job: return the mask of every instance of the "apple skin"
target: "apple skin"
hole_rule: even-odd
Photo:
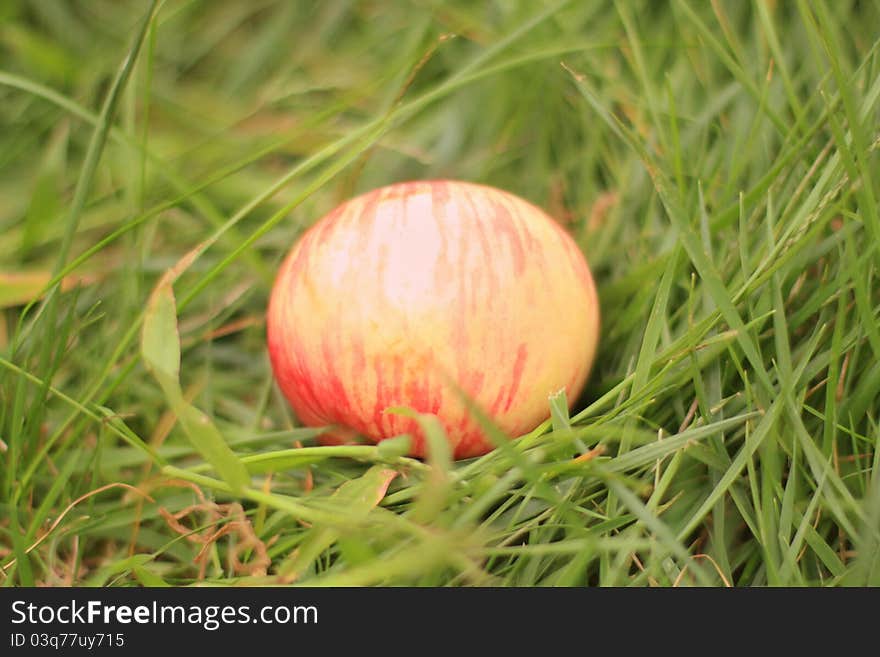
[[[387,407],[404,406],[439,417],[456,459],[480,455],[494,448],[460,395],[465,394],[513,438],[531,430],[549,416],[548,395],[565,388],[569,400],[577,399],[594,360],[599,331],[599,303],[589,266],[573,239],[538,207],[505,191],[477,184],[445,180],[400,183],[377,189],[342,204],[306,231],[284,260],[272,290],[267,315],[268,350],[276,381],[301,422],[309,426],[335,425],[340,428],[320,437],[323,444],[349,443],[358,435],[375,442],[408,432],[413,438],[411,456],[425,456],[425,440],[414,418],[384,412]]]

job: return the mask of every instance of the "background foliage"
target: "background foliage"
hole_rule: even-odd
[[[869,2],[432,2],[274,2],[6,0],[0,7],[0,582],[7,585],[255,583],[463,585],[880,585],[880,332],[877,272],[880,220],[878,4]],[[431,177],[467,179],[506,188],[543,206],[570,229],[593,265],[603,305],[600,357],[572,418],[557,398],[551,422],[480,459],[452,464],[439,449],[426,464],[399,456],[399,444],[319,449],[312,430],[298,427],[272,382],[264,340],[264,310],[276,265],[303,229],[349,195],[395,181]]]

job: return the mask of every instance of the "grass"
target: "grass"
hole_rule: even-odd
[[[292,583],[314,585],[646,585],[791,586],[880,585],[880,208],[880,5],[867,2],[408,2],[46,2],[15,0],[0,7],[0,577],[2,585],[156,585]],[[400,440],[376,446],[317,447],[314,429],[299,427],[273,383],[265,349],[264,313],[275,267],[306,226],[354,193],[405,178],[462,178],[506,188],[541,205],[566,225],[586,253],[597,278],[603,310],[602,346],[587,389],[569,416],[563,399],[548,400],[548,422],[479,459],[452,463],[439,449],[425,463],[402,456]]]

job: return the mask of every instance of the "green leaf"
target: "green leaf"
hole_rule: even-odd
[[[230,448],[219,431],[208,416],[194,406],[185,401],[179,384],[180,354],[180,345],[174,296],[170,280],[175,272],[170,269],[151,295],[143,325],[141,345],[142,357],[160,385],[170,406],[179,419],[185,433],[194,447],[234,491],[240,491],[249,483],[249,476],[245,466]]]
[[[611,460],[604,464],[605,469],[612,472],[628,472],[640,467],[652,464],[679,450],[684,449],[698,441],[717,435],[726,430],[743,423],[749,419],[758,415],[756,412],[733,417],[713,423],[709,425],[690,429],[680,433],[643,446],[623,454]]]
[[[153,573],[143,566],[134,566],[132,570],[134,574],[143,586],[150,587],[168,587],[171,585],[161,577]]]
[[[380,441],[377,446],[377,453],[380,458],[390,461],[406,456],[409,452],[412,446],[412,438],[406,435],[402,435]]]
[[[431,414],[419,413],[407,407],[393,407],[386,411],[415,419],[422,430],[426,443],[427,459],[430,466],[430,471],[426,481],[419,494],[418,499],[412,511],[413,517],[424,523],[432,522],[441,512],[446,505],[452,488],[452,483],[449,474],[452,467],[452,452],[445,432],[438,418]]]
[[[441,423],[435,415],[419,413],[408,407],[389,407],[384,412],[412,418],[418,423],[425,437],[428,459],[431,464],[445,471],[451,469],[452,455],[448,439]]]
[[[172,287],[168,284],[161,283],[150,297],[142,329],[141,352],[148,367],[160,381],[167,395],[166,385],[178,381],[180,364],[180,349],[175,302]]]
[[[571,427],[567,397],[565,389],[564,388],[549,396],[549,402],[551,417],[552,428],[554,432],[570,429]]]
[[[382,466],[373,466],[361,477],[348,481],[338,488],[330,498],[336,502],[341,503],[351,512],[346,519],[349,526],[353,518],[366,516],[383,499],[392,480],[397,476],[397,472]],[[336,527],[323,526],[312,529],[308,536],[285,562],[280,566],[279,571],[283,581],[290,582],[300,579],[319,556],[334,544],[344,532]]]
[[[235,490],[239,490],[245,487],[249,481],[249,476],[244,465],[232,451],[208,415],[190,404],[181,403],[176,405],[172,404],[185,432],[193,445],[199,452],[215,469],[222,478]]]

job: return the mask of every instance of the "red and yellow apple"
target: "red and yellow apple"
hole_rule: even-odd
[[[326,445],[347,442],[359,436],[374,442],[406,433],[413,437],[411,455],[424,456],[425,442],[416,420],[403,414],[384,412],[390,407],[405,407],[436,416],[444,428],[456,459],[483,454],[493,447],[461,394],[476,404],[512,438],[527,432],[549,416],[548,395],[564,388],[570,401],[581,392],[594,358],[599,333],[599,305],[591,273],[582,252],[567,232],[539,208],[512,194],[491,187],[456,181],[421,181],[387,185],[346,202],[312,226],[294,246],[281,266],[271,294],[267,317],[268,348],[276,380],[301,422],[309,426],[336,426],[321,439]]]

